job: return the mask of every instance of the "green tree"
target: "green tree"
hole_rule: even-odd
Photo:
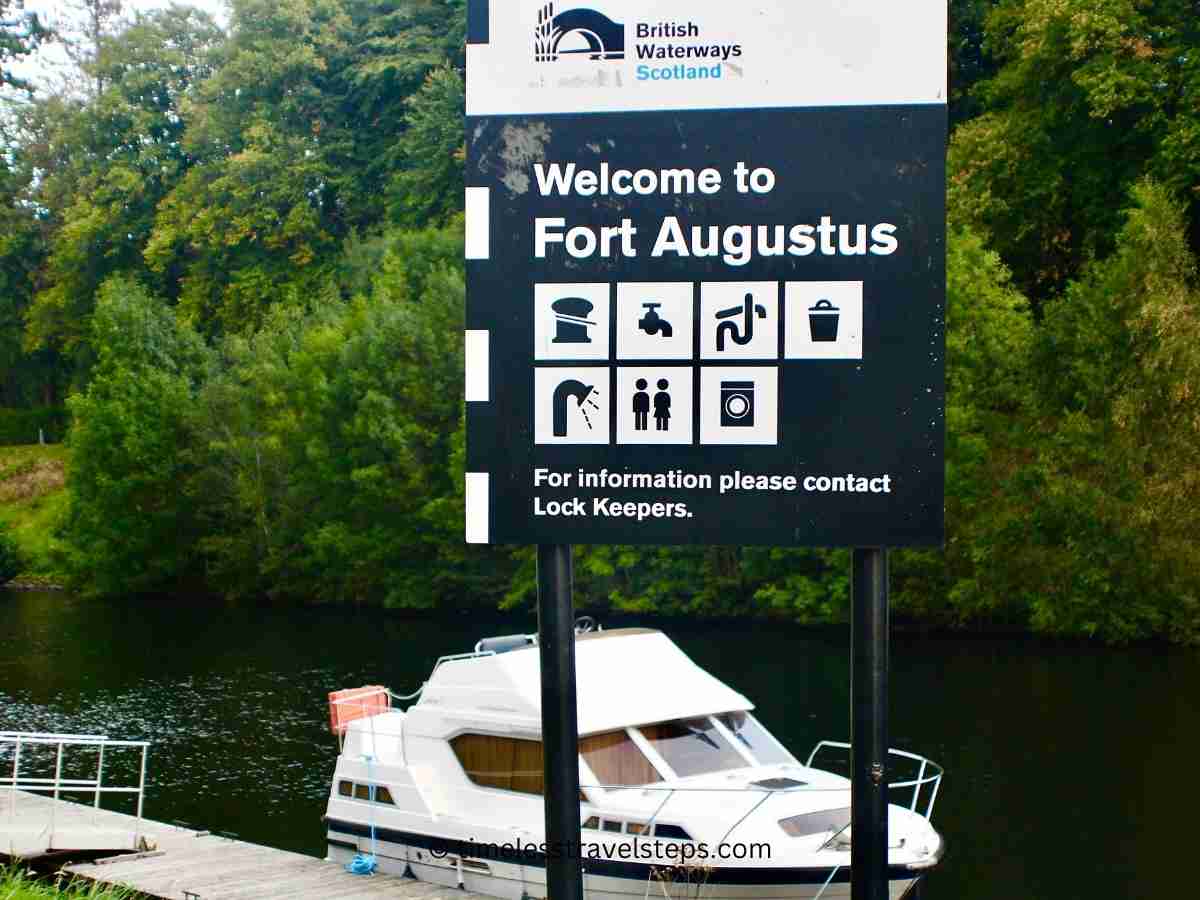
[[[464,82],[457,71],[447,66],[431,71],[421,89],[408,100],[407,129],[399,140],[400,157],[404,166],[394,177],[391,186],[392,208],[391,219],[411,223],[441,222],[462,209],[464,190],[464,154],[462,121],[465,110]]]
[[[39,289],[27,314],[27,344],[30,349],[52,348],[76,355],[87,342],[89,319],[99,285],[116,272],[150,280],[141,254],[155,221],[157,206],[192,164],[182,145],[184,99],[209,73],[208,55],[221,34],[207,15],[191,7],[172,7],[139,16],[127,29],[106,42],[106,53],[91,66],[108,87],[89,103],[51,98],[27,116],[32,139],[18,151],[27,166],[41,173],[30,201],[42,210],[49,231],[47,259],[38,277]],[[169,277],[158,282],[160,287],[171,288]]]
[[[74,65],[77,73],[84,78],[85,89],[93,96],[98,96],[103,92],[106,82],[102,57],[106,51],[106,44],[115,32],[119,31],[124,5],[123,0],[72,0],[70,7],[74,26],[69,34],[60,29],[60,37],[67,54]]]
[[[974,94],[975,84],[994,75],[996,70],[996,61],[985,46],[985,23],[989,13],[1000,0],[950,0],[948,7],[949,110],[951,127],[976,116],[983,110],[980,101]]]
[[[63,384],[59,356],[50,349],[27,354],[23,340],[25,317],[33,296],[39,271],[45,257],[45,234],[36,206],[30,201],[33,172],[19,169],[7,155],[0,154],[0,406],[23,407],[40,404],[51,405],[56,403]]]
[[[1044,630],[1126,640],[1165,634],[1183,642],[1200,639],[1200,548],[1194,538],[1200,526],[1200,298],[1197,288],[1195,260],[1186,242],[1183,210],[1163,186],[1141,181],[1132,191],[1133,206],[1116,238],[1117,250],[1108,258],[1089,264],[1060,300],[1047,307],[1038,345],[1039,395],[1043,421],[1036,457],[1022,477],[1031,508],[1021,540],[1009,541],[1012,567],[1025,570],[1034,626]]]
[[[1004,0],[987,16],[985,50],[1000,64],[995,75],[979,83],[972,93],[986,112],[956,129],[950,152],[949,203],[958,221],[971,224],[1012,268],[1016,282],[1036,302],[1058,293],[1088,259],[1110,253],[1121,221],[1120,197],[1143,175],[1152,174],[1188,204],[1188,220],[1194,230],[1200,219],[1200,196],[1191,189],[1200,179],[1200,128],[1193,99],[1200,90],[1200,19],[1193,0]]]
[[[195,467],[190,419],[197,391],[209,367],[209,355],[197,334],[178,325],[172,312],[133,280],[114,275],[100,289],[92,322],[92,342],[98,358],[88,389],[68,400],[75,421],[68,437],[73,459],[68,472],[69,507],[64,530],[70,564],[77,586],[93,594],[119,594],[172,588],[193,589],[197,577],[195,544],[200,531],[199,506],[186,489]]]
[[[2,586],[22,572],[24,565],[19,548],[16,542],[8,533],[6,528],[0,523],[0,586]]]
[[[1011,482],[1033,431],[1033,381],[1031,372],[1035,333],[1027,300],[1011,285],[1009,271],[971,230],[956,226],[950,230],[947,253],[946,378],[946,544],[942,551],[904,551],[896,554],[893,602],[898,615],[950,625],[992,622],[1023,625],[1028,621],[1027,596],[1013,590],[1014,575],[1000,540],[1010,529],[1019,532],[1028,511]]]
[[[33,89],[27,80],[16,75],[12,69],[12,64],[31,53],[44,41],[52,35],[42,24],[36,13],[25,11],[23,3],[18,0],[0,0],[0,90],[10,87],[28,91]]]
[[[238,0],[233,4],[232,31],[215,76],[206,83],[189,110],[184,145],[200,162],[161,205],[154,234],[144,251],[151,268],[164,275],[174,270],[181,278],[180,302],[187,318],[210,333],[247,332],[261,325],[270,306],[308,297],[327,289],[339,247],[349,235],[378,227],[385,211],[386,187],[403,151],[397,142],[405,128],[406,102],[433,68],[461,57],[462,4],[453,0],[286,0]]]
[[[325,601],[427,607],[472,587],[472,604],[487,603],[498,594],[506,573],[481,564],[488,554],[468,552],[462,544],[462,446],[461,319],[463,313],[462,234],[456,231],[391,232],[368,292],[347,304],[334,300],[316,305],[310,312],[277,306],[259,331],[249,336],[230,335],[224,342],[222,372],[207,383],[196,418],[207,457],[198,492],[215,500],[223,519],[202,544],[217,586],[227,594],[316,598]]]

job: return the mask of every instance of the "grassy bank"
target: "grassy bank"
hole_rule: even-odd
[[[77,881],[69,882],[64,876],[57,881],[33,878],[21,868],[15,866],[5,869],[0,869],[0,900],[42,900],[42,898],[63,898],[67,900],[129,900],[136,895],[123,890],[105,888],[94,883]]]
[[[62,549],[55,535],[66,505],[65,477],[68,453],[64,445],[0,446],[0,524],[17,543],[24,563],[24,570],[14,582],[20,584],[53,584],[62,582]],[[6,895],[0,894],[0,900],[7,900]]]

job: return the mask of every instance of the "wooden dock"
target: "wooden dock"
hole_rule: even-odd
[[[478,895],[393,875],[356,876],[345,871],[343,865],[296,853],[265,847],[190,829],[132,816],[20,791],[9,791],[0,786],[0,855],[69,857],[72,851],[118,851],[93,862],[66,865],[67,872],[101,884],[129,887],[144,895],[171,900],[349,900],[389,897],[395,900],[482,900]]]

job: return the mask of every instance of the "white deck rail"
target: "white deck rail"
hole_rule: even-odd
[[[16,812],[16,792],[52,795],[56,802],[62,793],[92,793],[94,808],[101,809],[101,798],[107,794],[136,795],[136,829],[134,835],[135,846],[141,839],[144,798],[149,742],[116,740],[100,735],[0,731],[0,758],[12,753],[12,765],[8,778],[10,827]],[[136,785],[104,784],[106,752],[119,749],[134,749],[140,751],[139,773]],[[75,758],[90,753],[96,753],[95,777],[64,777],[64,763],[70,764]],[[33,774],[29,757],[42,748],[54,748],[54,773],[52,777]],[[54,834],[57,803],[50,803],[48,809],[50,834]],[[23,755],[26,769],[22,771]]]
[[[887,754],[912,761],[920,766],[915,778],[902,781],[888,782],[888,790],[911,789],[912,793],[909,809],[920,814],[927,820],[931,819],[934,806],[944,771],[941,766],[922,756],[906,751],[890,748]],[[805,765],[811,767],[815,758],[826,748],[832,748],[850,751],[852,747],[851,743],[837,741],[821,740],[812,750]],[[919,810],[918,807],[926,786],[931,786],[924,810]]]

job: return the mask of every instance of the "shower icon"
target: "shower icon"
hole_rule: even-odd
[[[577,407],[582,413],[588,429],[594,429],[588,407],[596,412],[600,412],[600,407],[592,398],[597,395],[594,386],[587,385],[575,379],[567,379],[560,383],[554,391],[552,397],[552,419],[553,433],[555,437],[566,437],[568,433],[568,399],[573,399]]]

